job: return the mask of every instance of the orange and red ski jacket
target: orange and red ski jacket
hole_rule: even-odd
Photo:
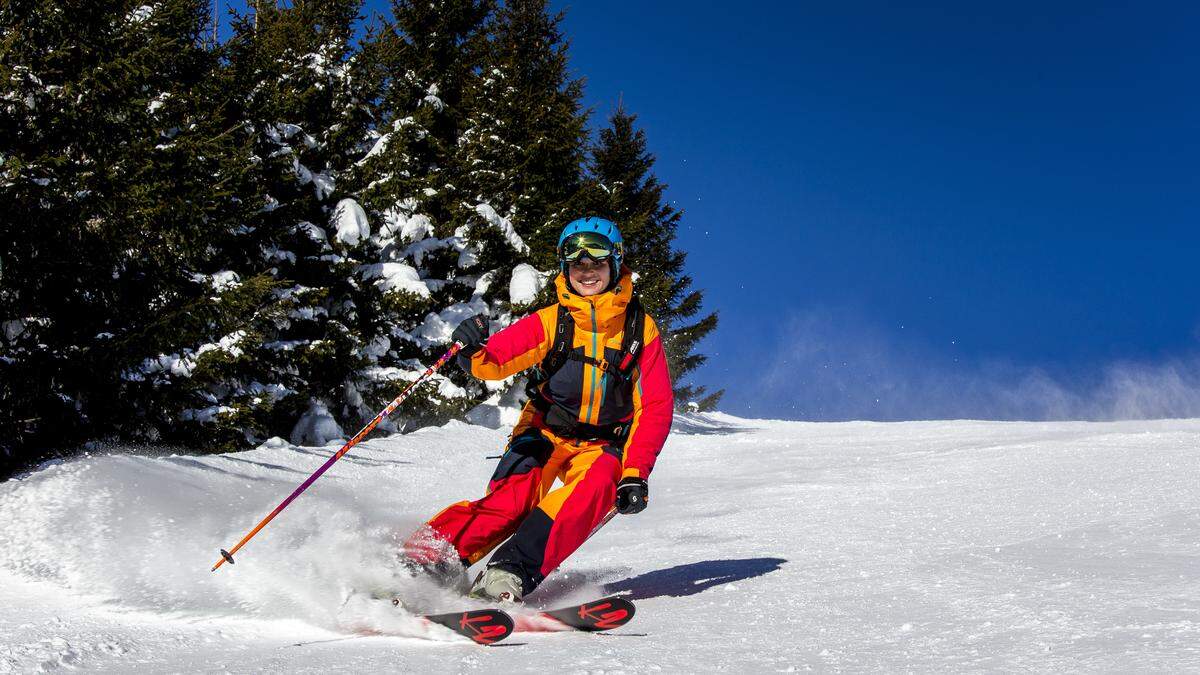
[[[670,429],[673,417],[673,393],[660,333],[652,318],[647,314],[642,337],[644,346],[637,365],[631,372],[631,385],[623,385],[618,377],[590,363],[569,359],[539,390],[542,396],[576,414],[580,423],[603,426],[631,423],[624,450],[623,476],[646,478],[652,470]],[[540,364],[552,347],[560,304],[566,307],[575,323],[572,350],[596,361],[615,363],[620,359],[625,322],[625,310],[633,294],[632,272],[623,266],[619,281],[611,290],[595,296],[583,297],[573,292],[562,273],[555,280],[559,302],[525,317],[495,334],[470,359],[471,374],[481,379],[500,380]],[[533,417],[530,402],[521,418],[540,420],[540,415]]]

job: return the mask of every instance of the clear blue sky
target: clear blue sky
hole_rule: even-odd
[[[728,391],[723,409],[740,414],[808,419],[1091,416],[1130,415],[1119,399],[1154,394],[1161,380],[1174,382],[1166,413],[1198,404],[1200,333],[1200,52],[1200,6],[1193,3],[933,3],[903,9],[890,3],[604,1],[554,4],[565,11],[574,71],[587,80],[586,99],[600,123],[620,99],[639,119],[658,162],[656,171],[684,216],[678,244],[689,252],[688,269],[721,319],[720,330],[702,345],[711,360],[694,379]],[[1121,389],[1131,381],[1150,392]]]
[[[916,9],[888,3],[795,3],[563,2],[575,69],[588,80],[587,100],[602,117],[619,98],[639,115],[672,198],[686,211],[679,244],[689,252],[689,270],[723,320],[719,333],[703,345],[713,358],[696,379],[726,389],[730,412],[818,419],[958,416],[1033,417],[1060,413],[1042,399],[1026,408],[1020,397],[1108,397],[1115,363],[1163,375],[1163,363],[1187,370],[1200,342],[1200,53],[1200,6],[1190,3],[930,3]]]

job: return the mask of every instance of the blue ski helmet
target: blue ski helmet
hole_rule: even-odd
[[[623,261],[623,238],[616,224],[609,220],[593,216],[589,216],[569,222],[563,229],[558,240],[556,251],[562,272],[567,272],[567,261],[564,257],[563,244],[573,235],[581,233],[595,233],[607,239],[612,244],[611,267],[613,284],[618,279]]]

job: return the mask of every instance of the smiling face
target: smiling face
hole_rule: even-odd
[[[574,290],[581,296],[585,297],[597,295],[605,291],[609,286],[611,279],[611,271],[608,262],[599,262],[586,257],[570,263],[568,267],[568,276]]]

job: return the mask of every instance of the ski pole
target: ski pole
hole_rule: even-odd
[[[580,547],[589,540],[602,528],[616,516],[618,513],[615,506],[610,509],[596,526],[592,529],[584,540],[580,545]],[[553,572],[557,571],[557,567],[549,572],[544,576],[548,576]]]
[[[617,511],[615,507],[612,507],[602,519],[591,531],[585,539],[584,542],[588,540],[617,515]]]
[[[221,557],[212,568],[214,572],[226,562],[234,563],[233,555],[261,530],[337,461],[359,442],[400,405],[415,388],[430,377],[461,350],[463,345],[457,342],[419,377],[411,383],[393,400],[337,452],[333,455],[236,544],[229,550],[220,549]]]

